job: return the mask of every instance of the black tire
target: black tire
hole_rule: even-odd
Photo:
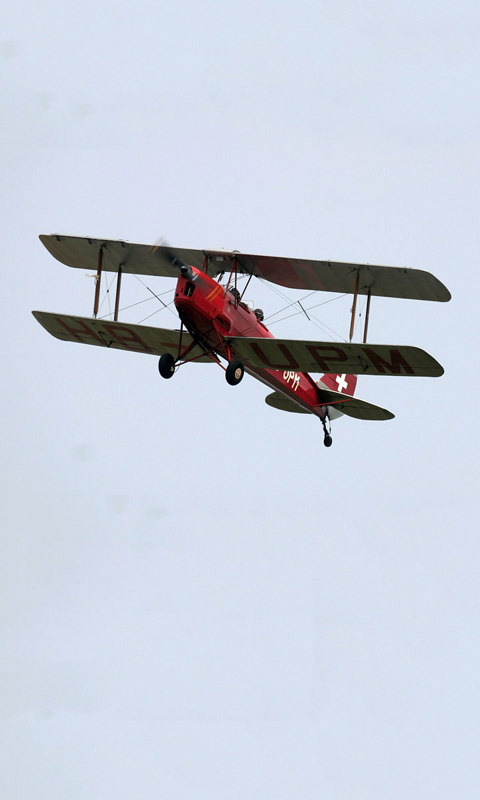
[[[169,353],[164,353],[159,360],[158,367],[160,374],[163,378],[168,379],[172,377],[174,373],[175,367],[175,360],[173,356]]]
[[[325,434],[324,440],[324,444],[326,447],[330,447],[332,444],[332,438],[329,434]]]
[[[244,367],[241,361],[232,361],[227,366],[225,375],[227,383],[233,386],[241,382],[244,375]]]

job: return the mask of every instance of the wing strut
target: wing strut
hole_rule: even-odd
[[[359,271],[357,271],[355,282],[353,303],[351,313],[351,321],[349,338],[350,343],[352,340],[354,331],[356,308],[358,295],[359,281]],[[366,313],[363,337],[363,343],[367,343],[367,336],[369,320],[371,296],[371,290],[369,287],[367,296]]]
[[[99,304],[100,290],[101,278],[103,259],[103,246],[100,246],[98,255],[97,270],[95,290],[93,315],[95,319],[97,316]]]
[[[350,342],[352,341],[354,329],[356,308],[358,292],[359,282],[359,270],[357,270],[355,280],[354,295],[352,307],[351,318],[350,332],[349,337]]]
[[[120,297],[121,282],[122,274],[122,265],[120,263],[117,275],[116,292],[115,302],[114,317],[114,321],[118,321],[118,317]]]
[[[370,308],[371,296],[371,292],[369,288],[367,299],[366,311],[366,315],[364,329],[363,343],[367,343],[367,337],[369,318]]]
[[[237,259],[235,254],[232,260],[232,266],[227,282],[225,290],[225,294],[226,294],[230,285],[230,282],[233,274],[234,278],[234,294],[235,308],[237,307],[240,296],[237,289]]]

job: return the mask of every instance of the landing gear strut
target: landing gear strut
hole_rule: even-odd
[[[320,418],[323,427],[324,435],[324,446],[329,448],[332,444],[331,428],[330,419],[328,413],[328,409],[324,416]],[[328,422],[328,427],[326,426]]]
[[[164,353],[159,360],[158,367],[160,374],[163,378],[168,379],[172,377],[174,373],[175,369],[175,360],[173,356],[169,353]]]

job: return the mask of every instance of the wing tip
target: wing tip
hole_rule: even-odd
[[[439,296],[436,299],[441,302],[449,302],[452,298],[451,292],[449,290],[441,281],[438,281]]]
[[[340,409],[342,413],[354,419],[365,421],[387,421],[395,418],[395,414],[386,409],[370,404],[370,408],[366,409],[366,410],[356,407],[349,409],[348,406],[341,406]]]

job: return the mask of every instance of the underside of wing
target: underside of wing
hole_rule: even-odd
[[[239,254],[237,258],[238,268],[250,274],[287,287],[304,290],[315,290],[339,293],[345,293],[378,296],[439,301],[448,301],[451,297],[450,292],[437,278],[427,271],[403,267],[390,267],[386,266],[286,258]]]
[[[294,401],[288,398],[279,392],[275,392],[275,391],[265,397],[265,402],[270,406],[287,412],[303,414],[309,414],[310,412],[299,405]]]
[[[294,340],[245,337],[228,337],[227,339],[236,355],[251,367],[278,370],[293,370],[303,372],[343,373],[381,375],[398,375],[436,377],[443,374],[443,368],[433,357],[420,348],[405,346],[348,343],[336,343]]]
[[[178,269],[172,262],[172,254],[188,265],[201,269],[205,266],[211,275],[228,272],[235,266],[239,273],[249,274],[286,287],[297,289],[379,296],[439,301],[448,301],[451,297],[450,292],[437,278],[427,271],[403,267],[396,267],[246,254],[230,251],[205,250],[129,243],[124,241],[54,234],[40,236],[40,240],[53,256],[67,266],[84,269],[97,269],[99,254],[102,250],[102,269],[116,272],[121,266],[124,273],[178,277]]]
[[[172,262],[172,250],[168,246],[136,244],[123,241],[58,235],[53,235],[40,235],[40,240],[51,254],[62,263],[73,268],[97,270],[100,250],[102,254],[102,270],[116,272],[121,268],[123,273],[150,275],[178,278],[178,268]],[[206,255],[200,250],[175,248],[173,252],[182,262],[201,269]]]
[[[386,420],[394,418],[394,414],[387,410],[355,397],[331,390],[318,387],[319,400],[333,409],[351,417],[364,420]]]
[[[353,396],[331,390],[319,388],[319,397],[320,403],[329,406],[329,415],[332,420],[344,414],[353,418],[365,420],[386,420],[394,418],[394,414],[387,410]],[[295,413],[306,414],[311,413],[286,396],[279,392],[273,392],[265,397],[265,402],[270,406],[280,410]]]
[[[180,338],[180,331],[164,329],[141,325],[60,314],[38,311],[32,311],[33,315],[42,326],[53,336],[64,341],[71,341],[134,352],[153,354],[159,356],[167,352],[177,355]],[[188,353],[188,359],[195,359],[195,362],[214,363],[197,345]],[[194,341],[188,332],[183,331],[181,335],[182,351]]]

